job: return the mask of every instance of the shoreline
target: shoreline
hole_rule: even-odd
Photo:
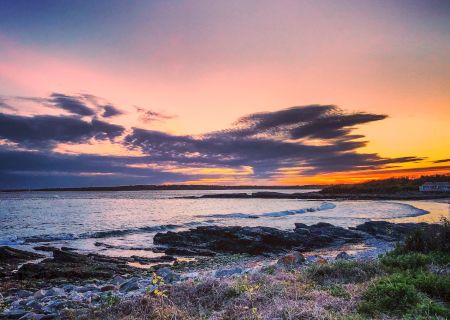
[[[420,224],[392,224],[385,222],[374,222],[351,229],[346,229],[322,223],[310,227],[300,224],[295,225],[300,235],[312,232],[320,243],[310,242],[311,250],[290,247],[287,241],[285,249],[270,250],[276,247],[263,247],[270,251],[257,254],[244,253],[245,247],[239,252],[228,252],[216,251],[214,255],[199,256],[194,253],[191,259],[185,259],[176,254],[175,259],[160,260],[148,269],[133,267],[126,258],[113,258],[96,254],[82,255],[69,250],[53,249],[53,258],[31,256],[38,263],[30,264],[27,258],[13,260],[9,270],[1,265],[2,285],[0,293],[7,305],[4,312],[24,315],[31,312],[45,314],[49,319],[60,317],[60,311],[70,307],[76,311],[102,307],[108,296],[112,295],[120,299],[134,299],[147,295],[150,287],[154,290],[158,288],[149,279],[158,275],[168,284],[184,283],[186,281],[200,281],[207,279],[225,279],[258,273],[267,268],[275,268],[299,256],[304,257],[303,267],[326,263],[341,259],[356,261],[368,261],[376,259],[379,255],[393,249],[395,243],[417,228],[434,228],[434,225]],[[249,228],[248,231],[258,233],[255,239],[268,232],[278,232],[269,228]],[[297,236],[292,232],[279,234],[282,238]],[[12,257],[19,257],[27,252],[15,250]],[[326,234],[335,236],[332,242],[327,243]],[[2,264],[9,260],[2,259]],[[204,242],[199,246],[206,247]],[[394,235],[391,230],[396,230]],[[0,247],[4,251],[6,247]]]

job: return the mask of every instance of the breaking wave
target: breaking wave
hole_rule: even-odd
[[[231,218],[255,219],[267,217],[281,217],[294,215],[320,211],[333,209],[337,206],[330,202],[324,202],[317,207],[311,207],[294,210],[289,210],[273,212],[258,214],[231,213],[232,214],[216,214],[204,216],[196,216],[199,217],[203,217],[222,218],[226,219],[227,218]]]

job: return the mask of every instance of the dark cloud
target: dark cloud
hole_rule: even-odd
[[[433,163],[443,163],[450,162],[450,158],[446,159],[442,159],[433,161]]]
[[[176,135],[134,127],[123,139],[116,139],[123,135],[125,128],[100,120],[94,115],[89,122],[82,119],[80,109],[71,116],[21,116],[0,113],[0,138],[28,149],[46,148],[46,152],[19,151],[0,147],[0,186],[26,186],[85,185],[93,181],[95,185],[108,184],[157,183],[171,181],[184,181],[187,174],[170,168],[240,168],[244,166],[251,166],[254,172],[246,178],[271,179],[280,175],[280,169],[285,168],[304,176],[324,173],[393,168],[403,163],[419,161],[424,159],[413,156],[386,158],[374,153],[359,153],[359,149],[365,145],[364,136],[353,134],[354,129],[360,125],[385,119],[385,115],[358,112],[349,114],[334,105],[309,105],[302,107],[295,107],[273,112],[251,114],[241,118],[228,130],[212,132],[200,136]],[[77,155],[64,155],[48,150],[60,143],[86,143],[92,139],[112,141],[142,152],[144,157],[118,157]],[[80,101],[93,106],[93,110],[102,110],[104,117],[113,116],[116,109],[113,105],[102,103],[96,96],[84,95],[79,97]],[[171,118],[153,111],[136,108],[149,121]],[[189,180],[203,178],[200,170],[189,174]],[[45,98],[44,103],[54,103]],[[437,160],[444,162],[449,159]]]
[[[112,105],[106,105],[104,106],[103,107],[103,111],[104,109],[102,116],[103,117],[107,118],[116,116],[122,114],[122,111],[118,110],[117,108]]]
[[[236,121],[237,129],[229,130],[229,134],[240,136],[251,136],[264,134],[289,139],[340,139],[351,140],[362,137],[358,135],[350,135],[350,133],[355,126],[366,123],[386,119],[386,115],[371,114],[362,112],[356,113],[345,113],[339,108],[333,105],[307,105],[309,106],[294,107],[274,112],[257,113],[246,116]]]
[[[60,108],[65,110],[70,113],[75,114],[82,116],[95,116],[95,111],[88,107],[84,102],[81,96],[71,96],[59,93],[52,93],[48,100],[56,106]]]
[[[137,111],[139,114],[139,118],[142,122],[147,123],[155,121],[171,119],[175,117],[174,116],[168,115],[158,112],[138,107],[135,107]]]
[[[16,150],[0,145],[0,189],[15,188],[75,187],[79,186],[94,185],[98,186],[107,185],[136,184],[157,184],[165,182],[168,178],[173,181],[181,181],[184,177],[179,174],[160,172],[156,170],[130,167],[128,164],[141,163],[149,160],[145,157],[119,157],[109,156],[64,154],[53,152],[25,151]]]
[[[160,132],[134,128],[132,133],[126,136],[124,142],[129,148],[136,148],[147,154],[155,161],[172,161],[182,164],[191,164],[217,166],[252,166],[256,177],[266,177],[275,173],[279,167],[300,167],[303,173],[313,174],[328,172],[375,169],[385,167],[386,165],[423,160],[417,157],[383,158],[376,154],[364,154],[356,151],[367,143],[358,139],[363,136],[350,134],[357,125],[384,119],[385,115],[362,113],[346,113],[337,107],[329,105],[312,105],[303,107],[295,107],[274,112],[252,114],[239,119],[233,127],[227,130],[209,133],[199,137],[187,136],[178,136]],[[311,144],[311,139],[319,140],[319,143]]]
[[[48,115],[27,117],[0,113],[0,137],[23,146],[30,147],[50,147],[58,143],[82,143],[94,138],[98,140],[112,139],[123,134],[124,128],[120,126],[111,124],[95,119],[88,122],[75,117],[65,116],[52,116]]]

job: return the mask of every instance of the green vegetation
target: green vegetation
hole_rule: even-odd
[[[389,274],[379,279],[375,283],[371,284],[362,299],[359,310],[361,313],[373,316],[381,314],[396,315],[402,315],[414,318],[423,317],[450,317],[450,311],[443,303],[450,304],[450,277],[446,274],[441,275],[429,271],[434,266],[438,270],[448,268],[450,261],[449,243],[450,225],[449,220],[443,219],[441,228],[435,232],[427,234],[417,232],[408,237],[404,243],[380,259],[380,263]]]
[[[347,261],[343,260],[341,261],[337,261],[333,263],[321,264],[315,264],[305,270],[308,277],[320,284],[347,283],[359,283],[367,281],[383,272],[380,268],[379,263],[370,261],[366,262],[354,261]]]
[[[321,191],[322,193],[333,194],[351,193],[360,194],[376,193],[377,194],[386,194],[402,192],[417,192],[420,185],[427,181],[433,182],[446,181],[450,181],[450,175],[435,175],[431,176],[424,176],[415,179],[406,177],[385,179],[381,180],[374,180],[357,184],[332,186],[325,188]]]

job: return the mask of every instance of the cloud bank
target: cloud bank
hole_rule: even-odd
[[[196,136],[171,134],[164,132],[136,127],[129,128],[108,122],[109,118],[121,115],[120,109],[92,95],[70,95],[55,93],[45,98],[28,97],[16,98],[60,109],[67,113],[62,115],[35,115],[27,116],[0,112],[0,187],[37,187],[85,185],[94,181],[97,185],[115,184],[179,182],[210,178],[219,180],[225,176],[254,181],[272,181],[284,175],[309,176],[327,173],[383,169],[396,167],[404,163],[422,161],[422,157],[412,156],[387,158],[374,153],[363,153],[358,150],[367,144],[362,135],[353,133],[355,129],[365,124],[385,119],[388,115],[359,112],[349,113],[335,105],[317,105],[297,106],[276,111],[255,113],[241,117],[228,129]],[[56,151],[59,144],[94,144],[100,141],[106,141],[140,153],[143,156],[115,156],[79,154],[64,154]],[[141,108],[136,108],[136,113],[146,117],[147,122],[171,117]]]

